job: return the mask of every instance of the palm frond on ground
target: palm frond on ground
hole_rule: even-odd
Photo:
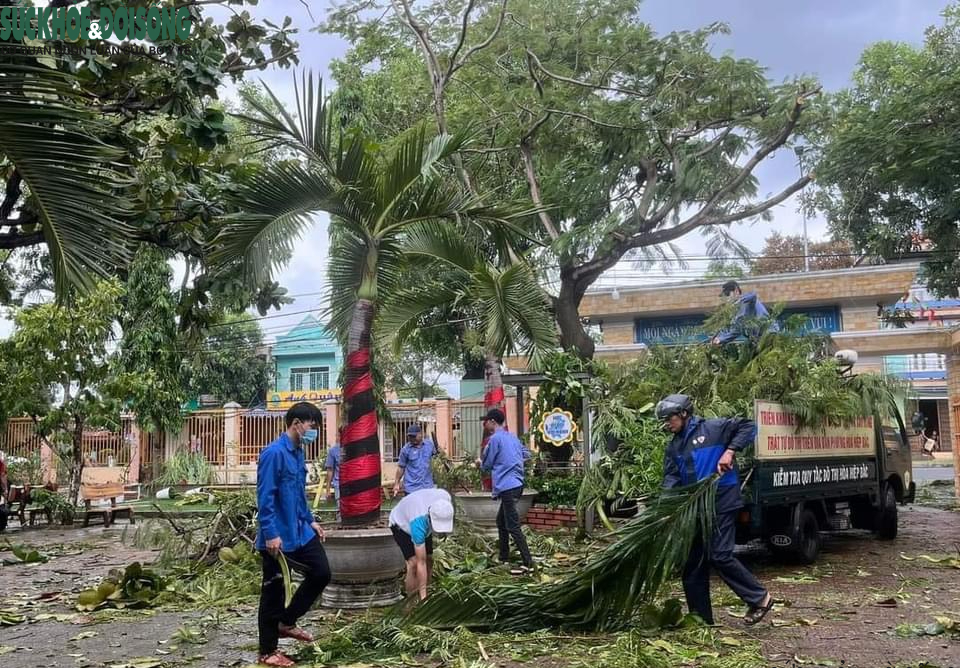
[[[434,593],[407,616],[406,623],[442,628],[466,627],[513,631],[527,631],[557,627],[585,630],[610,630],[627,626],[641,608],[652,601],[685,562],[698,535],[711,535],[714,512],[715,478],[682,489],[663,493],[649,502],[647,509],[615,534],[616,541],[589,559],[583,568],[557,582],[531,586],[520,583],[486,584],[481,580],[462,579],[450,588]]]

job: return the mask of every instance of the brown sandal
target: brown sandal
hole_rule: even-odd
[[[294,661],[279,651],[276,651],[271,654],[258,657],[258,665],[267,666],[278,668],[289,668],[296,665]]]
[[[744,623],[749,626],[759,623],[774,606],[774,601],[772,597],[768,595],[769,599],[768,604],[754,607],[752,605],[744,617]]]

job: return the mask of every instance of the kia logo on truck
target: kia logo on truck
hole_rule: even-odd
[[[774,535],[770,537],[770,542],[774,545],[780,547],[785,547],[791,545],[792,540],[789,536],[783,535]]]

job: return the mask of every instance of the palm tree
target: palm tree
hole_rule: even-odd
[[[66,299],[72,286],[86,292],[93,288],[99,278],[109,277],[113,268],[126,265],[130,258],[133,238],[132,230],[121,221],[126,208],[120,196],[123,150],[107,145],[96,136],[107,129],[106,123],[94,113],[71,77],[63,73],[43,67],[6,63],[0,81],[0,173],[6,186],[0,202],[0,227],[8,230],[0,235],[0,249],[13,249],[44,243],[49,251],[56,295]]]
[[[511,221],[528,212],[503,212],[483,205],[479,198],[464,191],[449,174],[448,160],[468,142],[468,134],[441,135],[428,140],[423,127],[408,132],[390,151],[361,134],[347,129],[323,96],[321,86],[314,87],[313,76],[306,74],[296,89],[297,120],[268,88],[269,104],[248,95],[245,99],[257,115],[245,119],[275,144],[289,151],[292,158],[257,175],[237,196],[238,210],[215,240],[212,258],[223,265],[242,258],[248,279],[255,285],[270,275],[310,223],[310,215],[325,211],[331,216],[331,258],[329,268],[330,322],[346,349],[340,507],[343,525],[355,526],[378,521],[381,497],[380,456],[373,378],[371,372],[371,338],[377,307],[399,284],[403,239],[433,233],[447,226],[463,231],[472,226],[492,232],[497,244],[505,244],[519,231]]]
[[[484,360],[484,409],[503,408],[504,394],[499,364],[502,357],[509,352],[521,352],[535,357],[556,347],[557,335],[549,304],[529,266],[519,261],[503,269],[487,261],[477,245],[461,235],[452,234],[449,230],[434,228],[407,236],[402,248],[404,253],[441,262],[447,270],[443,281],[421,286],[410,286],[400,289],[385,307],[381,319],[381,336],[399,350],[427,315],[438,310],[453,312],[463,317],[466,331],[476,332],[482,344]]]

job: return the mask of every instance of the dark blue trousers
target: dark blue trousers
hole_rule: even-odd
[[[708,552],[704,550],[703,540],[696,541],[683,571],[682,581],[689,611],[698,615],[708,624],[714,624],[710,592],[710,570],[711,566],[717,571],[722,579],[740,599],[751,606],[758,607],[764,602],[767,592],[754,575],[738,560],[734,557],[734,550],[736,530],[735,521],[738,510],[723,513],[718,513],[714,522],[714,531]]]

